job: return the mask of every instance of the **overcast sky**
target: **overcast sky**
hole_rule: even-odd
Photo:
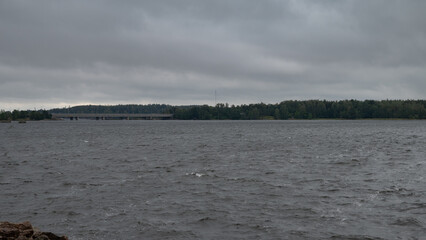
[[[95,0],[49,1],[12,0],[0,2],[0,110],[62,107],[83,104],[136,104],[163,103],[175,105],[194,104],[215,104],[215,90],[218,102],[234,104],[251,103],[278,103],[284,100],[326,99],[331,100],[356,99],[426,99],[426,0],[377,0],[371,1],[327,0],[317,1],[240,0],[100,1]]]

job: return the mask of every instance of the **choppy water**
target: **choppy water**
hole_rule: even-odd
[[[426,239],[426,121],[96,121],[75,121],[31,122],[24,124],[0,124],[0,221],[29,221],[42,230],[68,235],[72,239]]]

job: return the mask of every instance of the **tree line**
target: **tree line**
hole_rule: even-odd
[[[173,113],[175,119],[185,119],[208,120],[218,119],[243,120],[275,119],[279,120],[294,119],[426,119],[426,100],[385,100],[381,101],[367,100],[363,101],[353,100],[332,101],[322,100],[314,100],[298,101],[292,100],[283,102],[276,104],[266,104],[262,103],[236,106],[222,103],[212,106],[205,105],[188,107],[171,107],[165,112]]]
[[[426,119],[426,100],[384,100],[380,101],[370,100],[361,101],[357,100],[344,100],[338,101],[316,100],[308,100],[302,101],[290,100],[275,104],[258,103],[254,104],[230,105],[227,103],[220,103],[215,106],[202,105],[180,106],[174,106],[163,104],[156,104],[140,105],[136,104],[120,105],[87,105],[59,108],[55,108],[48,111],[44,110],[8,111],[0,110],[0,121],[7,121],[24,119],[29,120],[34,120],[51,119],[51,113],[133,113],[138,114],[161,113],[174,114],[174,119],[189,120],[257,120],[266,119],[270,120],[275,119],[279,120],[294,119]]]
[[[46,110],[18,110],[8,111],[0,110],[0,121],[7,121],[28,120],[36,120],[51,119],[52,115]]]

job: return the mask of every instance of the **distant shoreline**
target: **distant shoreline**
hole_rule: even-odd
[[[123,119],[109,119],[103,120],[87,119],[82,120],[84,121],[187,121],[185,122],[198,121],[210,122],[217,121],[260,121],[258,122],[265,121],[273,122],[286,121],[290,122],[293,121],[350,121],[425,121],[426,119],[419,119],[397,118],[385,118],[363,119],[325,119],[327,118],[322,119],[286,119],[285,120],[279,119],[258,119],[254,120],[246,119],[243,120],[239,119],[235,120],[231,119],[209,119],[205,120],[193,119],[187,119],[181,120],[183,119],[164,120],[152,119],[154,120],[136,119],[127,120]],[[0,121],[0,124],[4,123],[4,124],[8,123],[13,124],[17,123],[38,122],[60,122],[64,121],[75,122],[81,121],[79,120],[55,119],[45,119],[41,120],[26,120]]]
[[[118,115],[122,118],[126,118],[125,114],[133,115],[133,118],[149,118],[154,119],[163,118],[170,118],[178,120],[285,120],[289,119],[310,120],[343,119],[346,120],[371,120],[376,119],[380,120],[389,119],[401,120],[408,119],[426,119],[426,100],[366,100],[362,101],[354,100],[329,101],[325,100],[306,100],[302,101],[290,100],[274,104],[269,104],[261,103],[245,105],[230,105],[227,103],[219,103],[214,106],[202,105],[175,106],[163,104],[157,104],[139,105],[135,104],[121,105],[84,105],[65,108],[58,108],[47,110],[8,111],[0,110],[0,120],[35,120],[52,119],[52,114],[60,114],[72,118],[72,115],[96,115],[101,118],[119,118]],[[164,117],[166,114],[173,117]]]

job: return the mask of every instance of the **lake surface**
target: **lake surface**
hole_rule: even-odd
[[[28,220],[39,229],[69,236],[71,239],[425,239],[426,229],[426,121],[183,121],[106,121],[81,120],[71,121],[29,122],[25,124],[11,123],[0,123],[0,221],[20,222]]]

